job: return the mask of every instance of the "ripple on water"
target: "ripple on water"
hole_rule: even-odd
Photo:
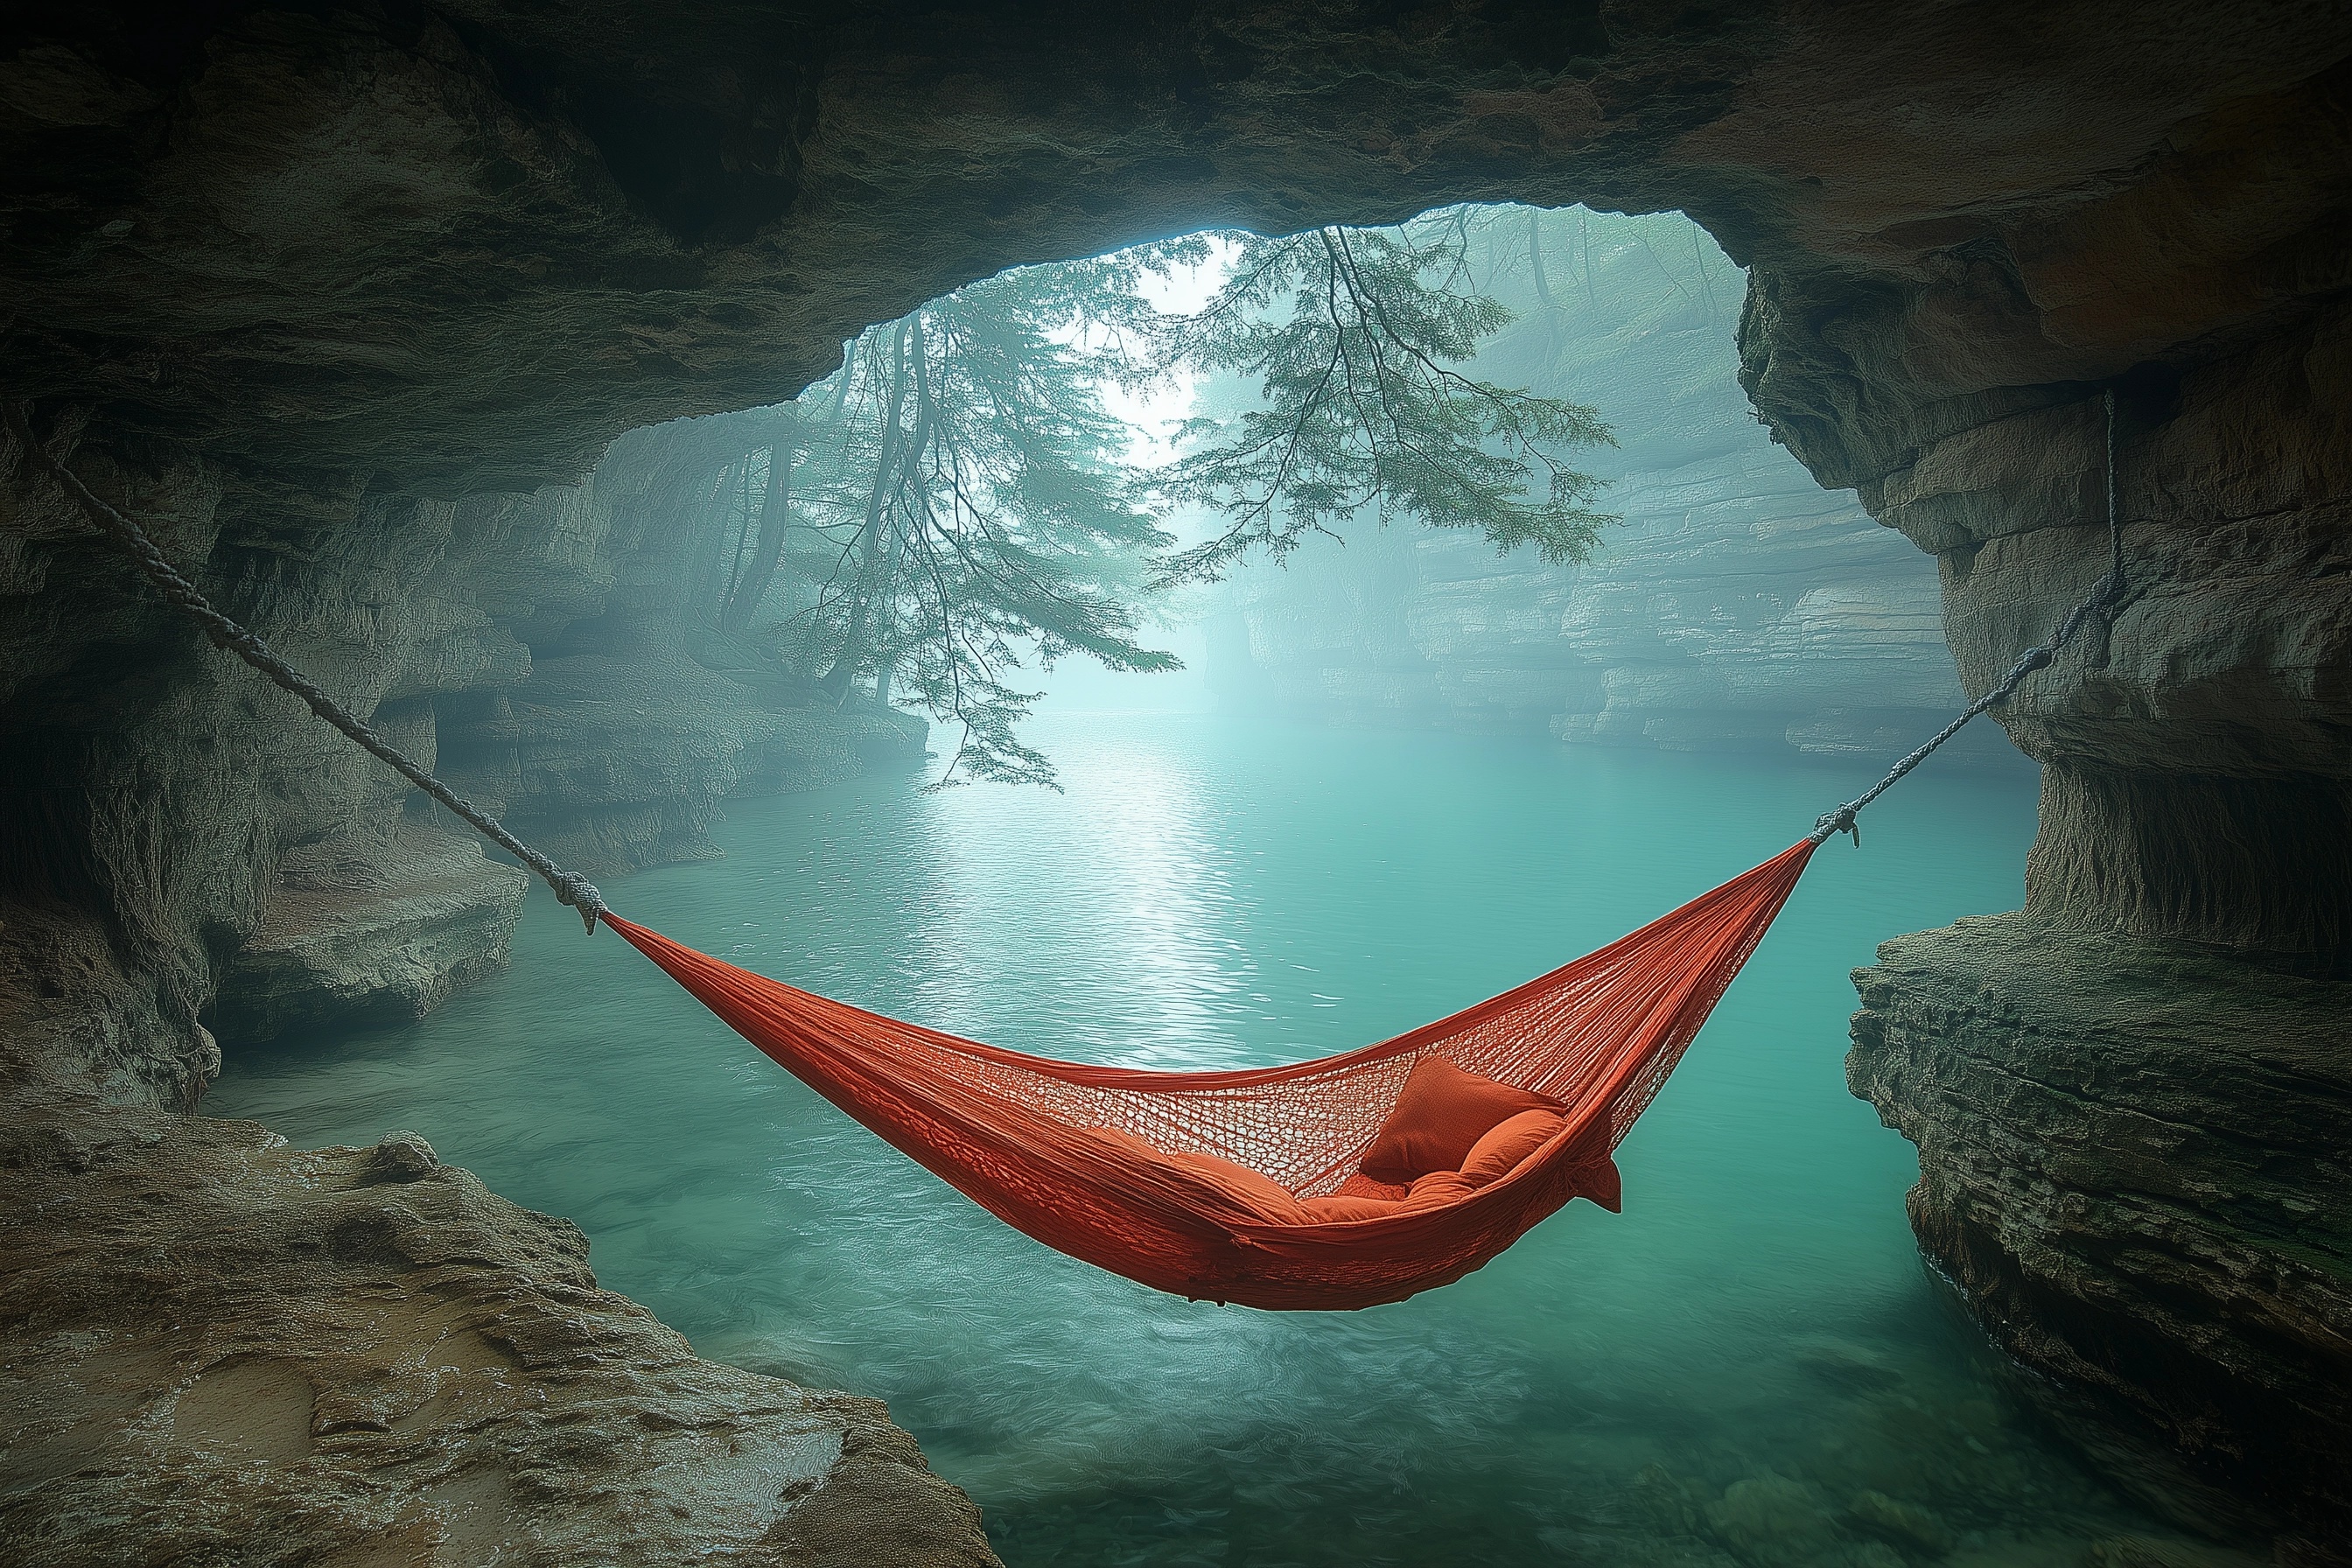
[[[1178,1301],[1083,1268],[1003,1228],[774,1069],[616,942],[587,945],[550,902],[530,906],[510,970],[414,1026],[239,1055],[213,1103],[310,1142],[359,1142],[408,1126],[514,1199],[582,1222],[602,1280],[643,1300],[712,1356],[886,1398],[942,1472],[974,1493],[1009,1563],[1188,1564],[1570,1563],[1714,1565],[2072,1563],[2100,1536],[2163,1532],[2047,1444],[1920,1268],[1901,1213],[1915,1160],[1842,1085],[1849,972],[1882,936],[2014,905],[2033,812],[2030,780],[1947,777],[1928,769],[1876,809],[1866,853],[1825,853],[1670,1087],[1622,1149],[1626,1214],[1574,1205],[1482,1272],[1451,1289],[1368,1313],[1276,1315]],[[608,888],[619,908],[683,941],[817,991],[1024,1049],[1163,1068],[1228,1066],[1317,1055],[1391,1034],[1553,966],[1780,849],[1855,782],[1832,768],[1563,749],[1541,743],[1297,730],[1195,717],[1064,715],[1045,724],[1068,793],[971,788],[928,795],[895,778],[736,807],[719,835],[729,858],[643,874]]]

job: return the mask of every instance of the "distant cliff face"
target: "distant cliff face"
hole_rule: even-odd
[[[1547,731],[1569,742],[1693,750],[1754,749],[1894,756],[1929,732],[1966,700],[1942,634],[1935,564],[1870,518],[1851,492],[1827,492],[1756,420],[1739,384],[1731,316],[1742,279],[1712,241],[1686,219],[1557,213],[1539,217],[1548,277],[1540,294],[1524,262],[1486,283],[1520,318],[1477,359],[1476,375],[1594,405],[1616,432],[1616,448],[1573,455],[1578,466],[1611,480],[1598,505],[1624,518],[1583,567],[1548,567],[1530,550],[1500,556],[1478,537],[1360,524],[1341,546],[1317,540],[1282,569],[1253,568],[1235,581],[1211,674],[1226,698],[1349,721]],[[1960,754],[2015,760],[1990,727]]]

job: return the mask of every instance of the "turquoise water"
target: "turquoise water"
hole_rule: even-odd
[[[2026,1419],[1918,1259],[1901,1211],[1913,1151],[1843,1087],[1850,971],[1883,936],[2015,906],[2034,813],[2030,780],[1941,775],[1930,766],[1873,810],[1861,850],[1832,845],[1621,1155],[1625,1214],[1574,1204],[1485,1270],[1448,1289],[1366,1313],[1272,1315],[1164,1298],[1059,1257],[1000,1226],[769,1065],[627,949],[538,897],[516,937],[514,967],[415,1026],[235,1055],[207,1110],[261,1119],[300,1143],[362,1142],[409,1127],[512,1199],[580,1222],[601,1280],[642,1300],[712,1357],[885,1398],[940,1471],[972,1492],[1011,1564],[1829,1563],[1885,1568],[1955,1545],[1954,1564],[2074,1563],[2091,1540],[2147,1526]],[[930,795],[897,777],[735,807],[718,836],[728,858],[611,881],[616,909],[705,951],[856,1003],[1023,1049],[1163,1068],[1265,1062],[1340,1050],[1448,1012],[1599,944],[1782,848],[1861,779],[1853,770],[1564,748],[1540,742],[1289,728],[1200,714],[1061,714],[1039,721],[1068,793],[973,787]]]

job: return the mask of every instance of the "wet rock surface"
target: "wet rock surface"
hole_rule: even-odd
[[[629,1300],[597,1288],[578,1227],[498,1199],[411,1133],[392,1133],[373,1148],[296,1152],[259,1127],[55,1099],[40,1122],[0,1128],[0,1162],[11,1195],[0,1220],[0,1555],[16,1565],[213,1563],[356,1565],[627,1563],[993,1564],[976,1509],[936,1476],[879,1405],[698,1360],[686,1342]]]
[[[521,869],[488,861],[477,843],[425,826],[402,820],[385,842],[340,840],[299,847],[280,861],[273,882],[266,887],[258,925],[230,961],[214,1025],[238,1042],[267,1039],[310,1025],[422,1016],[460,985],[505,965],[509,938],[527,885]]]

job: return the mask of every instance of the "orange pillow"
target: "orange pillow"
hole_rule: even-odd
[[[1395,1200],[1336,1194],[1330,1195],[1303,1200],[1302,1205],[1310,1223],[1331,1223],[1379,1218],[1396,1213],[1401,1205]]]
[[[1204,1153],[1184,1152],[1166,1156],[1173,1164],[1264,1219],[1276,1223],[1297,1223],[1301,1215],[1300,1203],[1296,1194],[1277,1182],[1253,1169]]]
[[[1452,1171],[1440,1171],[1427,1173],[1412,1182],[1409,1196],[1400,1207],[1407,1209],[1417,1209],[1442,1205],[1467,1196],[1477,1189],[1459,1173]]]
[[[1205,1153],[1165,1152],[1143,1138],[1114,1129],[1094,1128],[1084,1131],[1130,1158],[1152,1164],[1186,1184],[1221,1196],[1247,1214],[1266,1223],[1293,1224],[1301,1222],[1302,1213],[1297,1195],[1276,1181],[1246,1167]]]
[[[1462,1163],[1461,1175],[1474,1186],[1482,1186],[1502,1178],[1559,1132],[1566,1125],[1565,1118],[1546,1109],[1523,1111],[1500,1122],[1481,1136]]]
[[[1559,1111],[1556,1101],[1465,1071],[1444,1058],[1429,1055],[1414,1065],[1397,1103],[1359,1165],[1362,1172],[1376,1180],[1404,1183],[1435,1171],[1455,1171],[1481,1136],[1504,1121],[1524,1111],[1538,1109]]]

